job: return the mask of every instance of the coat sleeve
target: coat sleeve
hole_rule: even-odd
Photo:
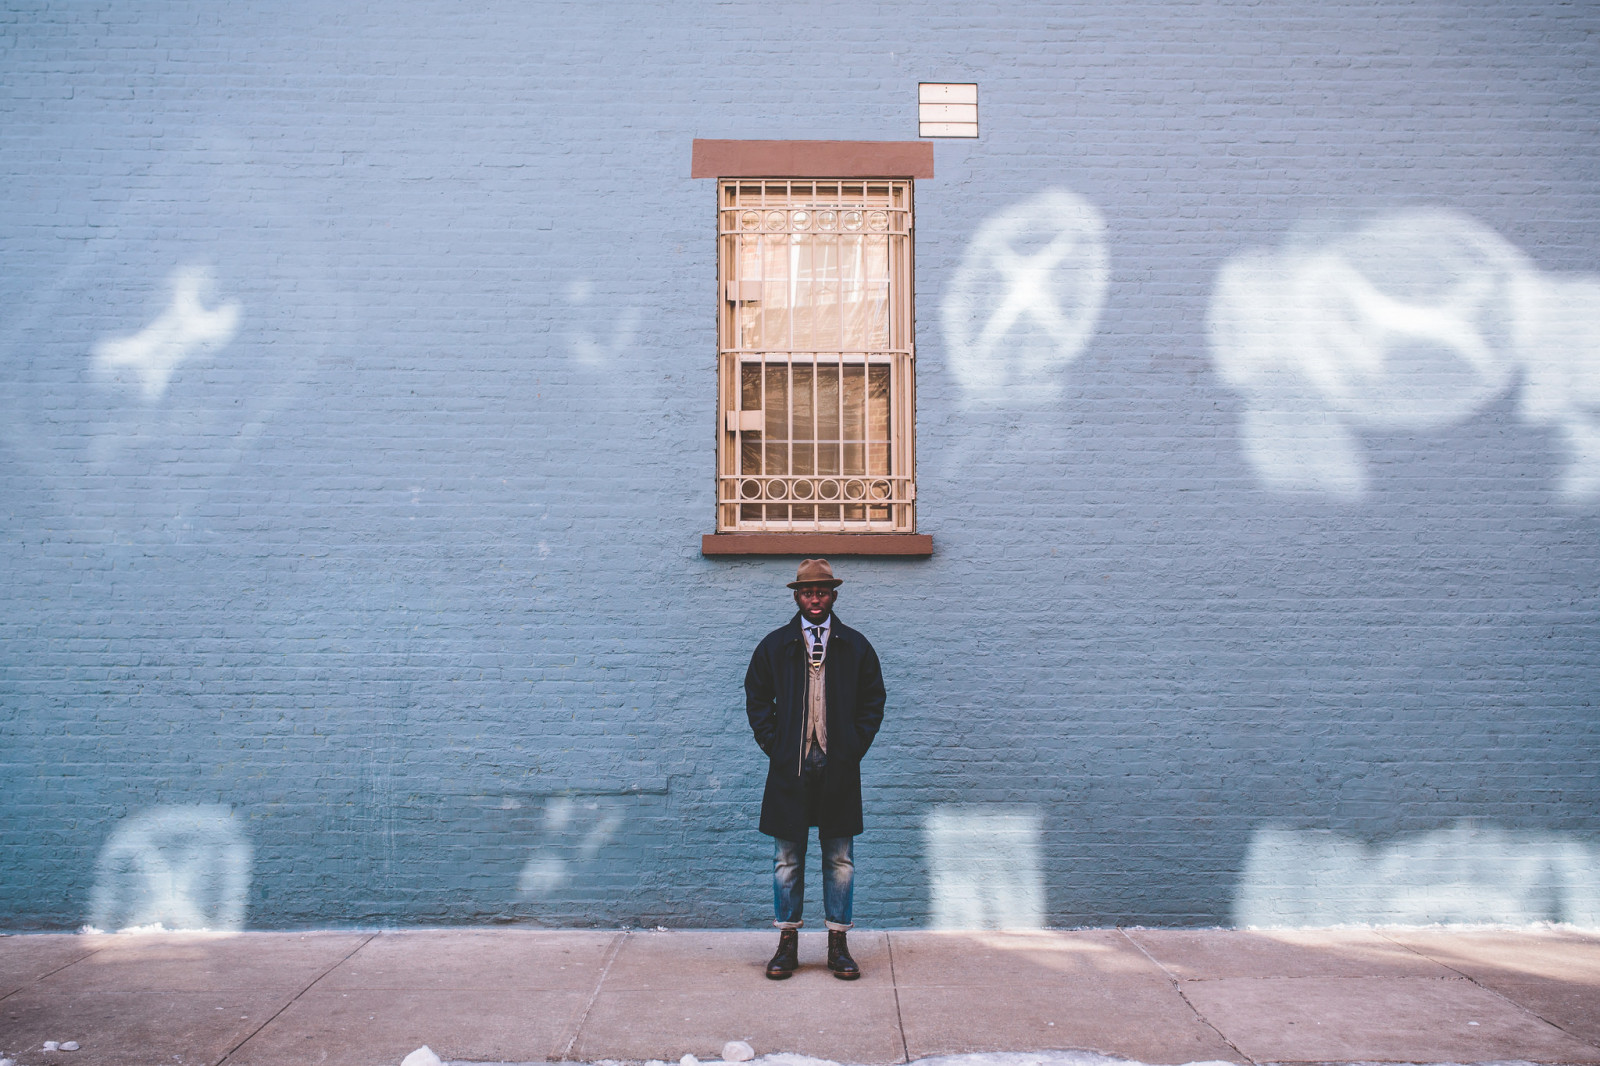
[[[762,751],[770,756],[776,739],[777,723],[776,694],[770,659],[763,644],[755,649],[744,680],[747,716],[756,742]]]
[[[855,723],[857,738],[857,749],[860,755],[864,756],[872,743],[881,725],[886,698],[886,693],[879,660],[872,646],[863,642],[865,646],[860,657],[857,679],[857,693]]]

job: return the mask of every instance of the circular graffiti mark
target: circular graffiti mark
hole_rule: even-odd
[[[243,928],[247,893],[251,877],[252,849],[225,806],[153,806],[118,823],[99,854],[90,908],[90,925],[103,931],[157,927],[167,930],[233,931]]]
[[[1538,272],[1514,246],[1474,220],[1444,209],[1423,209],[1377,217],[1341,233],[1293,240],[1277,251],[1247,251],[1224,264],[1213,293],[1208,325],[1213,356],[1224,379],[1244,393],[1248,401],[1242,428],[1246,453],[1264,482],[1276,488],[1356,495],[1366,488],[1366,466],[1355,429],[1427,429],[1462,421],[1509,387],[1523,355],[1519,342],[1530,294],[1540,284]]]
[[[1093,204],[1069,191],[1053,188],[991,216],[980,227],[954,275],[942,311],[951,369],[967,396],[974,398],[1050,397],[1060,386],[1053,373],[1077,358],[1087,344],[1104,303],[1109,274],[1104,220]]]

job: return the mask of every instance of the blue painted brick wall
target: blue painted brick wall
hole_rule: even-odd
[[[693,137],[911,139],[918,81],[979,82],[983,137],[936,143],[937,177],[917,184],[919,523],[937,544],[931,560],[843,559],[841,615],[877,643],[892,697],[866,772],[869,828],[859,847],[858,923],[916,925],[930,914],[923,818],[940,803],[1035,806],[1052,924],[1226,922],[1252,833],[1269,824],[1333,830],[1372,843],[1473,818],[1513,831],[1598,834],[1600,507],[1562,500],[1559,433],[1521,416],[1515,383],[1450,424],[1363,429],[1366,493],[1276,492],[1241,443],[1247,398],[1218,373],[1205,323],[1221,265],[1315,221],[1437,205],[1478,221],[1552,276],[1600,270],[1594,9],[1555,2],[984,3],[96,3],[4,1],[0,21],[0,926],[73,929],[86,920],[98,853],[119,821],[149,807],[222,804],[255,848],[247,922],[256,927],[504,921],[743,926],[765,918],[767,845],[753,825],[763,768],[744,725],[740,679],[754,640],[786,618],[791,559],[705,559],[715,442],[714,184],[687,177]],[[1104,216],[1110,269],[1104,309],[1082,354],[979,402],[965,392],[939,310],[984,221],[1051,188],[1071,190]],[[236,335],[178,366],[157,399],[93,370],[95,345],[138,332],[167,306],[174,270],[209,271],[206,306],[237,305]]]

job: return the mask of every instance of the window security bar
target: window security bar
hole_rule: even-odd
[[[740,529],[748,531],[870,531],[891,532],[899,529],[900,515],[914,502],[915,488],[910,477],[847,477],[723,475],[719,477],[720,504],[757,517],[742,523]]]
[[[913,405],[910,288],[911,189],[908,181],[754,181],[746,179],[722,182],[719,215],[721,434],[718,494],[718,530],[907,532],[914,529],[912,454]]]

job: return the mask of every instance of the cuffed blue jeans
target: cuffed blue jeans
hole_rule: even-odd
[[[843,931],[851,928],[853,889],[853,837],[820,838],[822,857],[824,911],[827,929]],[[804,868],[807,840],[793,841],[775,838],[774,881],[775,925],[781,929],[797,929],[801,926],[804,897]]]

